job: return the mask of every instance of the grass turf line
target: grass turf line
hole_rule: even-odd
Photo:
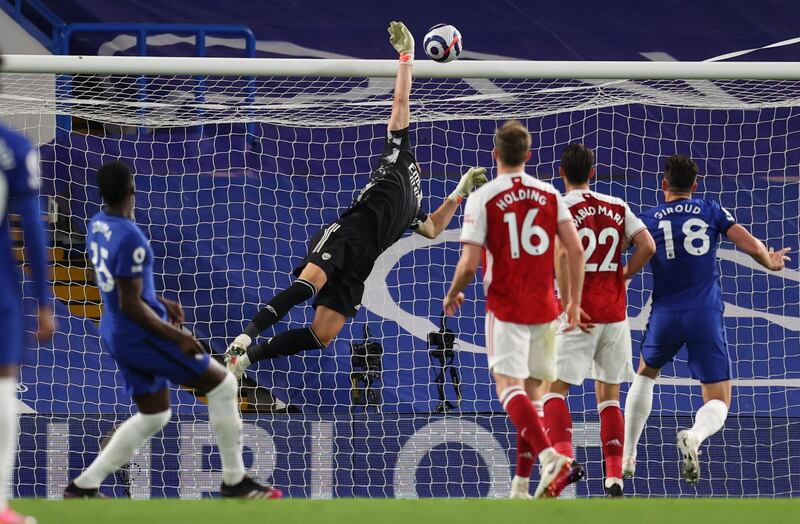
[[[19,511],[37,517],[40,524],[100,523],[121,524],[258,524],[267,523],[338,524],[373,523],[424,524],[430,522],[437,524],[463,524],[467,523],[498,524],[504,521],[577,524],[585,522],[595,524],[683,524],[689,522],[736,524],[755,524],[761,522],[800,522],[800,500],[784,499],[771,500],[677,499],[660,499],[520,501],[476,499],[430,499],[408,500],[346,499],[318,501],[300,499],[275,501],[188,501],[157,499],[148,501],[114,500],[85,500],[55,501],[25,499],[12,501],[12,506]]]

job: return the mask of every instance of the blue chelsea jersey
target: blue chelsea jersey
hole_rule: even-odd
[[[0,312],[4,312],[11,307],[19,307],[21,274],[16,259],[13,254],[10,236],[8,215],[15,200],[25,198],[35,198],[38,193],[39,185],[38,155],[28,140],[22,135],[0,125]]]
[[[721,292],[719,265],[716,258],[720,235],[725,234],[735,221],[731,214],[716,202],[694,198],[676,200],[650,209],[641,217],[654,238],[657,250],[650,262],[654,280],[652,300],[652,311],[678,311],[696,309],[707,309],[724,310]]]
[[[153,267],[153,253],[148,240],[138,226],[130,219],[100,211],[91,220],[88,228],[87,243],[90,257],[95,270],[97,284],[101,292],[104,307],[100,325],[101,335],[108,340],[122,342],[139,339],[149,333],[120,310],[116,278],[142,278],[142,298],[162,319],[167,320],[166,311],[162,303],[157,299],[154,286]]]

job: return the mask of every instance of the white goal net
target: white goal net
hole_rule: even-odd
[[[391,103],[392,78],[304,76],[215,76],[211,70],[206,76],[1,73],[0,117],[28,135],[41,151],[44,195],[50,203],[58,332],[53,344],[28,353],[22,373],[23,416],[15,495],[59,497],[64,485],[92,460],[105,437],[134,410],[113,362],[101,349],[96,323],[100,298],[88,270],[83,241],[87,220],[100,208],[93,172],[106,161],[123,160],[135,168],[136,219],[151,240],[156,257],[157,289],[183,304],[189,328],[218,355],[273,293],[285,287],[312,234],[339,215],[365,183],[380,151]],[[442,300],[459,254],[457,214],[449,230],[433,242],[407,235],[380,258],[368,282],[362,309],[327,350],[271,361],[250,370],[242,390],[247,464],[259,478],[287,490],[291,497],[505,497],[515,464],[515,435],[495,397],[484,354],[482,290],[473,284],[461,316],[446,321],[456,337],[453,347],[437,345]],[[557,177],[561,149],[573,141],[593,147],[597,160],[596,190],[624,198],[637,214],[660,202],[660,175],[667,155],[688,154],[701,166],[700,194],[718,201],[768,246],[800,248],[800,80],[577,80],[496,78],[415,78],[412,94],[411,140],[422,168],[426,210],[434,210],[469,166],[492,167],[492,137],[498,125],[509,118],[521,119],[532,133],[534,153],[528,171],[564,189]],[[656,388],[653,412],[639,447],[637,476],[625,491],[636,496],[799,496],[800,484],[795,470],[800,459],[800,279],[796,259],[783,272],[768,274],[725,241],[719,250],[727,334],[734,375],[734,400],[726,427],[703,446],[703,478],[696,489],[680,481],[675,433],[688,425],[703,400],[682,355],[666,369]],[[198,498],[215,493],[222,474],[202,398],[185,389],[173,390],[173,422],[102,488],[115,496]],[[579,497],[603,495],[599,420],[591,382],[570,394],[577,459],[587,465],[588,477],[567,494]],[[650,278],[647,272],[630,283],[628,298],[635,354],[649,315]],[[310,322],[312,308],[298,306],[275,330]]]

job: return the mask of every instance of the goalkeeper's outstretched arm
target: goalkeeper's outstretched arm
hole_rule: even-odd
[[[408,127],[410,119],[410,97],[412,82],[412,68],[414,56],[414,38],[405,25],[401,22],[392,21],[388,29],[392,46],[398,51],[400,62],[397,73],[391,114],[388,125],[389,131],[398,131]]]
[[[419,226],[413,231],[427,238],[434,239],[446,229],[452,219],[459,204],[465,198],[474,190],[486,183],[486,168],[472,167],[461,178],[457,187],[444,201],[435,212],[429,215],[426,221]]]

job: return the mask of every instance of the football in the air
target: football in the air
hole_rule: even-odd
[[[460,32],[454,26],[446,24],[438,24],[429,29],[424,39],[424,46],[427,56],[433,60],[442,63],[450,62],[457,59],[461,53],[463,48],[463,42]]]

